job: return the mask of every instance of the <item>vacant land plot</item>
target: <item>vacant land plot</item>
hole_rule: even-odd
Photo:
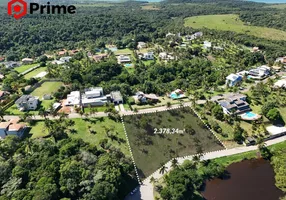
[[[16,67],[15,70],[19,73],[21,73],[34,67],[40,64],[36,63],[35,64],[25,65],[19,66],[21,67]]]
[[[238,15],[230,14],[226,15],[209,15],[190,17],[185,19],[185,26],[187,26],[195,28],[204,28],[215,29],[225,31],[233,31],[238,33],[242,33],[259,37],[275,40],[286,40],[286,32],[279,30],[271,28],[262,27],[247,25],[243,22],[240,20]]]
[[[286,4],[281,4],[283,3],[279,4],[275,4],[264,6],[270,8],[282,9],[286,9]]]
[[[144,10],[159,10],[161,9],[157,7],[156,4],[152,3],[154,4],[148,4],[141,6],[141,9]]]
[[[31,93],[33,96],[37,96],[41,98],[40,99],[42,98],[44,94],[52,94],[52,93],[57,91],[63,84],[64,83],[56,81],[54,82],[44,82],[41,86],[37,88]]]
[[[46,69],[46,67],[41,67],[39,68],[38,68],[24,75],[25,80],[26,79],[29,79],[39,74],[40,73],[45,71]]]
[[[124,116],[124,120],[129,140],[135,161],[141,178],[145,178],[158,169],[165,163],[174,157],[196,154],[198,149],[202,147],[203,151],[206,152],[223,149],[220,143],[193,112],[189,107],[154,113]],[[159,133],[161,129],[165,128],[166,132],[161,134]]]
[[[102,139],[107,139],[110,147],[114,147],[118,148],[126,155],[130,155],[127,145],[127,143],[122,124],[121,122],[116,122],[106,117],[100,118],[76,119],[72,119],[75,123],[74,127],[69,128],[69,136],[75,138],[80,138],[89,143],[100,148],[99,143]],[[49,135],[44,125],[44,121],[38,121],[32,128],[30,132],[32,134],[32,138],[37,138]]]

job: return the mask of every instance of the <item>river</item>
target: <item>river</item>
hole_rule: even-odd
[[[262,159],[255,159],[251,160],[247,160],[237,163],[232,164],[226,168],[229,174],[229,178],[221,179],[216,179],[207,181],[206,184],[205,189],[202,194],[206,200],[270,200],[278,200],[282,195],[283,197],[283,192],[275,186],[274,172],[270,163]]]

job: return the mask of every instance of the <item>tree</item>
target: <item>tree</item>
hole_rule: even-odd
[[[234,126],[234,133],[233,131],[234,137],[234,141],[238,142],[236,143],[240,143],[242,142],[244,138],[243,136],[244,130],[240,127],[239,123],[236,123]]]
[[[224,115],[223,111],[220,105],[218,105],[218,104],[214,106],[212,110],[212,113],[216,119],[221,120],[223,119]]]
[[[178,160],[175,158],[173,158],[172,161],[171,166],[173,169],[177,167],[178,167]]]
[[[161,174],[165,174],[163,173],[167,172],[167,167],[164,165],[160,168],[159,173]]]
[[[272,108],[274,109],[270,109],[267,114],[266,116],[269,120],[273,121],[281,119],[281,116],[279,110],[276,108]]]
[[[169,108],[171,107],[171,103],[169,102],[167,102],[166,107]]]

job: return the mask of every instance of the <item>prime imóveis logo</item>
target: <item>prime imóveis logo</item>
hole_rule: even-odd
[[[37,3],[29,3],[29,13],[32,14],[38,11],[39,11],[40,14],[67,14],[65,13],[74,14],[76,11],[76,7],[73,5],[65,6],[67,5],[50,5],[50,2],[46,2],[48,3],[44,5],[41,5]],[[28,3],[23,0],[10,0],[7,5],[7,11],[8,15],[12,16],[16,19],[19,19],[26,15],[28,12]]]

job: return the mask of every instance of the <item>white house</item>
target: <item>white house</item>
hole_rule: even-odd
[[[154,53],[152,52],[146,52],[148,53],[144,53],[142,57],[143,59],[148,60],[153,60],[154,58]]]
[[[241,76],[237,74],[230,74],[230,75],[226,77],[226,85],[229,85],[227,86],[232,87],[236,85],[242,81],[242,76]]]
[[[67,57],[61,57],[60,60],[61,61],[65,63],[68,62],[70,62],[70,59],[73,57],[69,56],[65,56]]]
[[[279,62],[283,64],[286,64],[286,55],[285,57],[281,57],[277,58],[275,62],[279,63],[277,62]]]
[[[208,49],[212,47],[212,43],[208,41],[204,41],[203,46],[204,49]]]
[[[175,36],[175,34],[169,32],[169,33],[166,34],[166,37]]]
[[[103,89],[102,87],[94,87],[96,88],[91,88],[85,89],[85,92],[83,93],[81,97],[81,101],[83,106],[86,107],[90,105],[91,106],[101,106],[107,103],[107,98],[108,97],[104,96]]]
[[[126,63],[130,63],[131,61],[130,57],[125,55],[119,55],[117,58],[119,64]]]
[[[249,77],[255,79],[262,79],[270,75],[270,70],[271,68],[265,65],[259,67],[258,68],[252,69],[249,72]]]
[[[18,109],[22,111],[35,110],[37,109],[37,106],[39,102],[38,97],[36,97],[29,95],[24,95],[20,97],[20,98],[16,100],[15,104],[17,105]]]
[[[80,91],[72,91],[71,93],[67,95],[67,99],[64,103],[65,106],[72,106],[79,105],[80,103]]]
[[[159,58],[161,58],[163,60],[174,60],[175,58],[172,54],[164,52],[160,52],[162,53],[159,53]]]
[[[191,35],[186,35],[185,38],[187,40],[193,40],[203,36],[203,33],[201,32],[197,32]]]
[[[137,48],[140,49],[148,47],[147,46],[145,42],[138,42]]]
[[[22,58],[22,63],[25,64],[32,64],[33,63],[33,59],[31,58],[24,58],[23,60]]]
[[[10,69],[13,68],[20,66],[20,63],[19,62],[9,61],[8,62],[4,62],[5,67]]]
[[[286,79],[281,79],[283,80],[278,80],[274,85],[274,87],[279,88],[285,88],[286,90]]]
[[[111,100],[114,104],[119,105],[117,104],[122,104],[123,102],[123,98],[120,92],[121,91],[112,91],[110,94]]]

